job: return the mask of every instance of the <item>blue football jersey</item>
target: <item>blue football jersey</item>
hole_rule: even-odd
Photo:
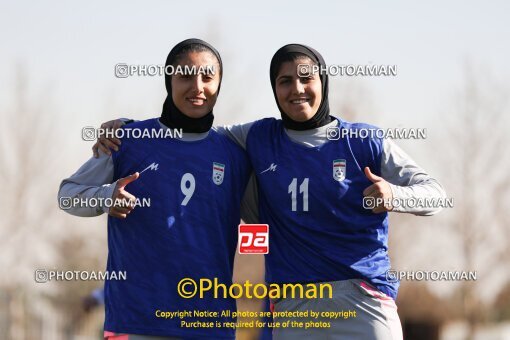
[[[266,256],[266,280],[271,283],[324,282],[359,278],[366,280],[388,295],[395,298],[399,283],[387,282],[386,273],[390,268],[387,245],[388,239],[388,213],[375,214],[363,207],[363,190],[373,184],[364,175],[364,167],[368,166],[374,174],[380,175],[382,140],[375,138],[344,138],[329,141],[317,147],[308,147],[292,141],[285,132],[282,121],[271,118],[258,121],[252,125],[247,137],[247,150],[257,177],[259,200],[259,222],[269,224],[269,252]],[[365,124],[355,124],[339,121],[339,129],[375,128]]]
[[[127,280],[108,280],[105,285],[105,330],[121,333],[175,336],[185,338],[233,338],[236,332],[230,328],[183,328],[178,317],[165,319],[156,317],[156,311],[209,311],[236,310],[235,299],[213,299],[212,294],[186,299],[178,295],[177,286],[181,279],[190,278],[196,281],[206,278],[228,285],[232,283],[233,263],[237,242],[237,229],[240,219],[240,203],[252,168],[245,152],[227,137],[210,130],[207,137],[201,140],[189,142],[170,138],[124,138],[118,152],[113,153],[114,171],[114,181],[140,171],[140,177],[124,189],[142,201],[150,199],[150,207],[143,206],[137,207],[124,219],[108,217],[108,271],[126,271]],[[156,118],[128,125],[129,129],[162,129]],[[232,318],[212,318],[185,317],[185,321],[225,321],[232,322]]]

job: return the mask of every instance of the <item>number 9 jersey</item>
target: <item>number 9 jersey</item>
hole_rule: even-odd
[[[114,181],[139,171],[140,177],[125,188],[140,201],[150,199],[150,207],[143,206],[135,207],[125,220],[108,217],[108,271],[126,271],[127,277],[126,281],[107,281],[105,287],[106,320],[105,329],[110,331],[135,334],[185,336],[214,338],[234,337],[234,330],[226,328],[180,328],[180,318],[158,318],[156,311],[171,312],[187,310],[208,311],[237,310],[234,299],[213,298],[212,294],[185,299],[178,294],[177,285],[181,279],[190,278],[196,281],[205,278],[229,285],[232,283],[233,264],[237,243],[237,229],[240,219],[240,203],[252,168],[244,151],[227,137],[210,130],[206,138],[194,141],[184,141],[174,138],[124,138],[118,152],[113,153]],[[127,125],[123,128],[143,131],[159,131],[163,129],[156,118]],[[209,318],[200,321],[233,321],[229,319],[213,320]],[[187,285],[187,291],[193,290],[191,285]]]
[[[271,118],[257,121],[251,126],[247,138],[247,150],[257,177],[259,204],[259,222],[269,224],[269,252],[266,256],[266,280],[270,283],[291,283],[324,282],[353,279],[364,279],[395,299],[398,283],[387,281],[386,272],[391,268],[387,251],[388,233],[388,213],[375,214],[363,206],[363,190],[372,184],[364,175],[364,167],[370,167],[372,172],[379,175],[382,151],[382,140],[375,138],[352,138],[352,134],[329,141],[317,147],[309,147],[293,142],[285,132],[282,121]],[[338,125],[340,136],[342,131],[375,127],[364,124],[355,124],[339,121]]]

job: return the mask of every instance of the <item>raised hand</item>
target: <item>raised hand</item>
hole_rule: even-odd
[[[391,189],[389,183],[381,177],[376,175],[372,173],[369,167],[365,167],[364,170],[366,176],[373,184],[366,188],[363,192],[363,197],[372,197],[376,199],[377,204],[372,210],[372,212],[377,213],[387,212],[392,210],[391,201],[393,197]]]
[[[136,197],[125,190],[125,187],[132,182],[138,179],[140,175],[139,175],[138,171],[130,176],[122,178],[117,181],[117,184],[112,197],[114,204],[109,211],[109,215],[113,217],[120,218],[124,219],[134,209],[134,205],[136,201]]]

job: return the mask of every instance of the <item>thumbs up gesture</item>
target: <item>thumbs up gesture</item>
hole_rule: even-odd
[[[391,201],[393,197],[391,189],[389,183],[383,179],[383,178],[372,173],[369,167],[365,167],[364,170],[366,176],[373,184],[366,188],[363,192],[363,197],[372,197],[383,202],[375,206],[372,210],[373,213],[380,213],[390,211],[394,208],[391,205]]]
[[[109,213],[110,216],[123,219],[134,209],[134,205],[136,201],[136,197],[131,194],[124,189],[130,183],[138,179],[140,175],[137,172],[129,176],[119,179],[115,188],[112,198],[114,202],[114,206],[110,208]]]

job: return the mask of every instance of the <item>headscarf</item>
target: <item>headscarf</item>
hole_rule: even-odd
[[[200,118],[191,118],[182,113],[176,106],[173,100],[172,95],[171,75],[165,74],[165,84],[168,95],[163,105],[163,108],[160,120],[163,124],[171,128],[180,129],[184,132],[200,133],[207,132],[212,126],[214,118],[212,110],[204,116]],[[220,88],[223,69],[222,61],[219,53],[213,46],[202,40],[198,39],[187,39],[174,46],[168,55],[165,65],[165,71],[168,65],[173,65],[176,61],[176,57],[187,47],[194,44],[202,45],[215,55],[219,63],[220,69],[220,83],[218,87],[218,93]]]
[[[331,122],[328,97],[329,88],[328,81],[328,75],[323,72],[320,73],[320,77],[322,88],[322,100],[318,109],[314,116],[305,122],[298,122],[291,119],[282,109],[278,101],[276,93],[276,78],[282,63],[292,60],[292,54],[301,54],[308,57],[322,69],[326,67],[325,61],[319,52],[310,47],[299,44],[288,44],[279,49],[274,55],[271,61],[270,70],[270,76],[271,84],[276,101],[281,114],[284,126],[289,129],[296,130],[305,130],[317,128],[325,125]]]

